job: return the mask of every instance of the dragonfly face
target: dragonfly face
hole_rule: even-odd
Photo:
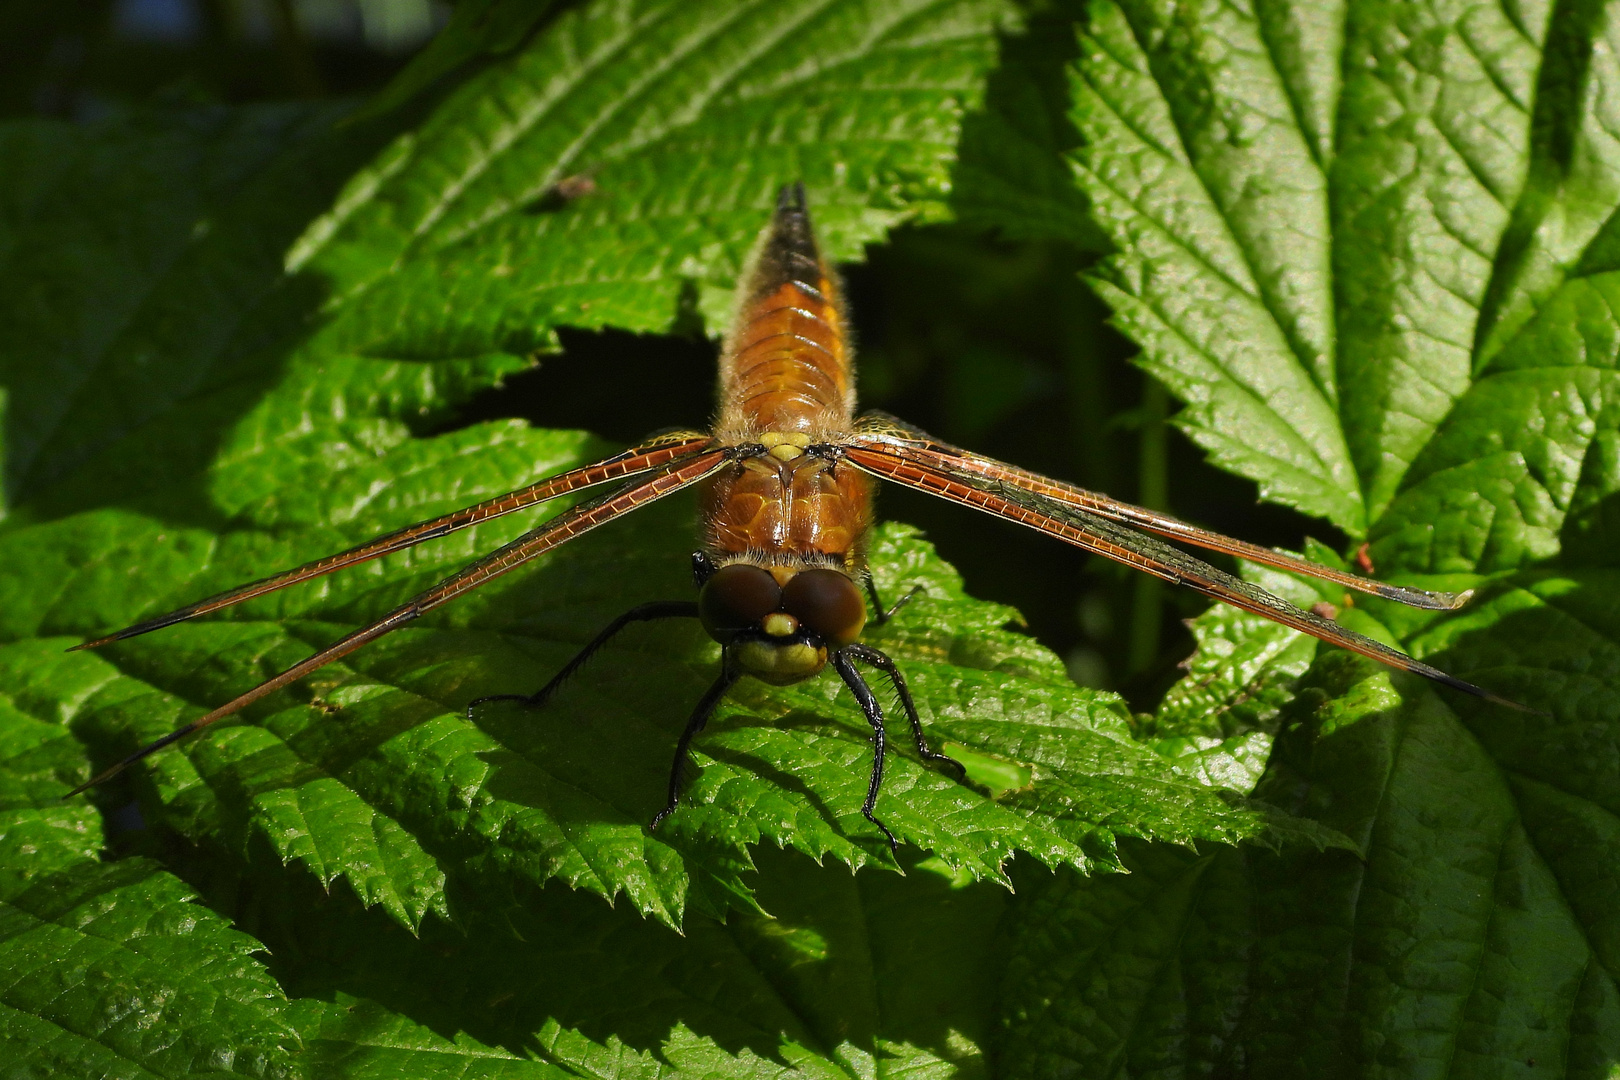
[[[705,630],[733,655],[741,672],[774,685],[788,685],[819,674],[828,663],[829,652],[856,643],[866,622],[865,602],[857,586],[842,570],[829,567],[765,567],[749,562],[735,562],[715,570],[702,584],[698,603],[699,617]]]
[[[873,477],[895,482],[1030,528],[1443,685],[1513,708],[1516,704],[1298,607],[1163,542],[1171,539],[1426,609],[1454,609],[1469,596],[1426,592],[1340,571],[1231,538],[940,442],[884,414],[854,415],[854,377],[836,276],[818,254],[801,185],[784,188],[740,290],[741,304],[721,357],[721,402],[714,432],[670,432],[620,454],[440,518],[412,525],[351,549],[237,588],[80,646],[84,649],[155,630],[584,489],[615,483],[303,661],[113,765],[76,791],[101,783],[144,756],[225,717],[462,594],[608,521],[688,486],[706,484],[703,550],[694,556],[699,599],[646,603],[617,618],[536,694],[519,699],[537,707],[616,633],[633,622],[676,617],[697,618],[722,648],[721,672],[692,713],[678,742],[665,805],[653,828],[676,808],[687,750],[730,687],[744,674],[778,686],[802,681],[831,666],[852,692],[873,731],[874,756],[863,814],[895,845],[896,839],[875,815],[886,749],[883,711],[857,664],[878,670],[891,682],[924,761],[962,766],[930,749],[902,674],[888,656],[858,640],[868,618],[857,582],[865,579]]]

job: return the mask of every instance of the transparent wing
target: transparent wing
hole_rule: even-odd
[[[600,525],[706,478],[729,459],[727,450],[712,450],[671,466],[649,478],[639,478],[573,508],[507,544],[414,597],[376,621],[336,641],[305,660],[258,685],[229,702],[135,752],[70,792],[69,797],[111,779],[130,765],[176,741],[233,714],[248,705],[504,573]]]
[[[1408,671],[1486,700],[1523,710],[1523,706],[1460,679],[1286,601],[1162,542],[1076,505],[1003,479],[991,479],[977,471],[946,469],[939,464],[939,456],[898,443],[879,444],[857,440],[841,446],[843,458],[852,465],[875,476],[1017,522],[1089,551],[1198,591],[1217,600],[1264,617],[1404,671]],[[981,464],[1013,469],[986,458],[975,458]]]
[[[889,415],[875,412],[864,414],[850,444],[898,454],[914,464],[978,484],[987,483],[1039,495],[1051,501],[1208,550],[1213,550],[1261,564],[1327,581],[1352,590],[1431,610],[1450,610],[1462,606],[1472,597],[1472,590],[1461,593],[1437,592],[1398,586],[1323,566],[1288,554],[1205,530],[1152,510],[1127,503],[943,443]]]
[[[678,431],[594,463],[434,519],[407,526],[348,550],[234,588],[72,648],[67,651],[93,648],[154,631],[431,540],[550,500],[578,490],[668,466],[705,449],[713,443],[711,436]]]

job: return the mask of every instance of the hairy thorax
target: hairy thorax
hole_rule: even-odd
[[[870,480],[854,469],[802,451],[795,444],[799,439],[767,432],[760,439],[771,453],[737,462],[711,481],[706,497],[708,527],[706,541],[711,556],[723,563],[741,557],[764,567],[801,567],[807,563],[837,567],[854,575],[864,567],[864,539],[870,526],[871,504]]]

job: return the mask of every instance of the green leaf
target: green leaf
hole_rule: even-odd
[[[506,54],[518,48],[530,33],[560,6],[553,0],[466,0],[453,8],[448,22],[381,91],[374,95],[351,118],[351,122],[385,114],[408,103],[477,61]]]
[[[0,700],[0,897],[17,895],[36,879],[95,859],[103,844],[100,816],[85,803],[64,803],[61,798],[83,766],[83,750],[56,715],[51,715],[46,698],[25,680],[17,680]]]
[[[1243,1072],[1248,1066],[1237,1046],[1235,1016],[1243,1005],[1247,942],[1256,932],[1240,867],[1232,853],[1127,845],[1122,850],[1131,873],[1082,881],[1068,877],[1021,879],[1010,926],[997,1075],[1003,1077],[1114,1076],[1202,1070]]]
[[[1610,835],[1620,783],[1620,651],[1612,515],[1616,418],[1607,393],[1618,354],[1612,231],[1620,196],[1612,107],[1620,77],[1612,49],[1613,10],[1600,5],[1260,5],[1254,9],[1094,3],[1075,66],[1076,171],[1118,249],[1097,274],[1122,326],[1143,346],[1142,364],[1189,404],[1180,420],[1216,462],[1259,482],[1262,495],[1327,518],[1349,533],[1379,577],[1480,596],[1456,613],[1417,612],[1359,598],[1338,619],[1530,707],[1523,713],[1418,686],[1323,650],[1302,688],[1287,689],[1305,656],[1270,665],[1288,638],[1223,614],[1206,616],[1194,672],[1153,722],[1172,738],[1160,748],[1194,759],[1250,725],[1283,726],[1256,796],[1342,833],[1363,853],[1179,853],[1129,846],[1122,860],[1157,883],[1071,880],[1050,888],[1050,949],[1072,932],[1101,972],[1117,962],[1140,974],[1140,990],[1099,1006],[1096,992],[1027,977],[1021,1001],[1052,1000],[1052,1022],[1010,1013],[1025,1074],[1052,1068],[1050,1055],[1123,1069],[1240,1069],[1258,1075],[1444,1072],[1471,1076],[1547,1067],[1571,1076],[1607,1075],[1620,1052],[1620,963],[1609,948],[1616,899]],[[1180,952],[1176,935],[1221,921],[1223,939]],[[1248,684],[1262,707],[1233,709]],[[1220,1013],[1199,1017],[1193,1003],[1220,1000]],[[1194,980],[1213,980],[1225,990],[1193,992]],[[1325,465],[1305,469],[1307,442]]]
[[[986,1075],[984,1049],[993,1021],[998,919],[1009,897],[1004,888],[951,873],[937,860],[908,855],[906,876],[867,869],[855,874],[768,847],[760,852],[760,894],[777,915],[732,913],[725,925],[693,914],[682,933],[555,885],[529,891],[509,923],[472,922],[456,929],[430,919],[419,937],[341,893],[323,894],[307,876],[254,866],[229,886],[239,909],[277,959],[277,971],[289,989],[311,1076],[388,1075],[389,1069],[434,1075],[457,1068],[490,1069],[495,1075],[621,1077],[844,1077],[877,1074]],[[520,1063],[507,1058],[512,1049],[537,1060]]]
[[[987,80],[984,107],[965,116],[952,177],[951,208],[956,218],[965,224],[991,227],[1007,238],[1061,238],[1086,251],[1106,251],[1107,243],[1089,216],[1087,204],[1064,157],[1079,143],[1079,135],[1068,116],[1067,65],[1076,52],[1068,21],[1057,12],[1035,13],[1024,33],[1002,38],[999,62]],[[988,393],[1004,388],[1004,374],[997,366],[986,369]],[[981,403],[977,394],[968,400],[969,407]]]
[[[0,699],[0,1025],[0,1058],[26,1075],[164,1077],[225,1074],[286,1076],[299,1038],[284,1014],[285,996],[255,958],[263,946],[196,903],[191,889],[147,860],[99,861],[103,840],[100,818],[86,802],[63,802],[71,781],[83,768],[83,754],[51,700],[53,691],[91,693],[93,682],[69,687],[58,671],[38,670],[7,679],[8,692]]]
[[[1611,466],[1616,420],[1599,402],[1614,374],[1617,354],[1610,297],[1619,282],[1612,271],[1573,278],[1553,292],[1517,335],[1506,341],[1415,462],[1403,487],[1374,533],[1373,555],[1434,573],[1493,573],[1556,558],[1577,565],[1613,565],[1612,547],[1605,543],[1607,508],[1616,483]]]
[[[274,856],[258,867],[216,855],[175,860],[183,873],[224,882],[233,899],[258,898],[272,915],[260,925],[274,946],[274,980],[257,958],[267,945],[234,929],[197,901],[194,890],[142,858],[101,864],[99,818],[86,803],[60,801],[83,758],[58,716],[35,716],[9,702],[0,711],[0,787],[5,800],[0,838],[0,1044],[9,1067],[29,1075],[163,1077],[226,1074],[311,1077],[482,1076],[502,1078],[748,1076],[789,1073],[749,1053],[731,1054],[677,1022],[655,1054],[543,1022],[510,1034],[518,1044],[544,1039],[544,1061],[468,1034],[469,1025],[488,1036],[486,990],[501,1000],[500,970],[531,992],[536,970],[558,972],[557,956],[518,953],[504,930],[468,938],[438,923],[419,941],[346,895],[335,900],[311,876],[288,872]],[[452,1038],[414,1020],[422,1005],[399,1000],[400,985],[430,987],[425,999],[444,1010],[447,956],[469,963],[457,972],[471,994]],[[650,930],[634,915],[574,900],[575,930],[612,935]],[[648,953],[634,949],[622,984],[601,986],[599,1001],[637,991],[646,1008],[659,1000],[635,964]],[[587,1000],[600,965],[594,957],[576,956],[573,974],[550,979]],[[658,947],[679,964],[682,939],[664,932]],[[395,1006],[334,988],[361,984]],[[566,919],[567,902],[541,909],[541,920]],[[380,962],[384,979],[367,983],[367,973]],[[306,992],[289,1000],[282,987],[290,983]],[[321,946],[334,947],[338,955],[316,956]],[[25,690],[16,700],[39,701]]]
[[[1334,214],[1344,408],[1344,423],[1371,509],[1383,509],[1413,460],[1471,382],[1477,324],[1512,207],[1524,192],[1537,73],[1551,9],[1545,7],[1518,15],[1480,5],[1464,12],[1405,12],[1368,5],[1347,21],[1340,126],[1331,178],[1337,198]],[[1430,41],[1432,62],[1413,67],[1395,42],[1395,34]]]
[[[1620,1003],[1605,942],[1614,935],[1613,876],[1591,868],[1613,865],[1613,816],[1546,784],[1505,773],[1454,714],[1429,694],[1404,694],[1370,663],[1339,657],[1293,711],[1303,725],[1284,740],[1259,793],[1315,813],[1365,845],[1365,860],[1344,851],[1262,853],[1252,848],[1187,852],[1133,844],[1121,850],[1130,875],[1023,882],[1004,1013],[1006,1075],[1238,1069],[1254,1076],[1359,1075],[1380,1069],[1484,1076],[1527,1067],[1568,1076],[1607,1076],[1620,1052]]]
[[[558,1080],[579,1075],[547,1062],[536,1061],[487,1045],[462,1033],[450,1039],[374,1002],[339,994],[330,1002],[312,998],[299,999],[293,1008],[305,1046],[304,1064],[307,1075],[365,1080],[410,1076],[430,1080],[471,1077],[481,1080]]]
[[[1093,5],[1073,77],[1073,119],[1084,143],[1071,157],[1096,219],[1119,249],[1092,277],[1120,327],[1143,346],[1140,364],[1187,403],[1177,422],[1221,466],[1258,482],[1262,495],[1324,517],[1353,535],[1365,532],[1367,517],[1349,442],[1337,416],[1341,389],[1337,364],[1328,183],[1309,138],[1293,121],[1289,84],[1269,60],[1260,22],[1237,9],[1198,11],[1144,3],[1121,6],[1104,0]]]
[[[776,917],[741,916],[732,934],[756,965],[772,973],[778,991],[848,1074],[861,1075],[881,1070],[894,1075],[975,1076],[989,1072],[984,1049],[992,1018],[998,947],[996,926],[1009,894],[952,871],[935,857],[910,863],[906,878],[868,872],[853,875],[822,871],[799,859],[778,856],[762,859],[762,900]]]
[[[1222,605],[1215,605],[1190,623],[1198,649],[1185,665],[1189,673],[1170,690],[1153,719],[1160,737],[1237,736],[1265,726],[1292,696],[1293,684],[1315,658],[1318,646],[1317,640],[1263,618]],[[1242,577],[1306,610],[1324,601],[1324,591],[1317,584],[1248,563],[1242,563]],[[1320,560],[1331,552],[1312,550],[1308,557]]]
[[[708,311],[728,289],[779,183],[804,177],[830,253],[845,257],[907,215],[941,213],[960,115],[976,103],[1001,7],[987,2],[841,3],[781,5],[596,4],[566,13],[519,51],[473,75],[333,193],[329,177],[357,141],[324,116],[275,133],[244,162],[227,121],[193,136],[192,171],[222,160],[257,183],[300,181],[300,199],[327,193],[332,205],[292,240],[295,200],[264,222],[256,187],[225,190],[219,246],[196,248],[166,216],[153,229],[187,267],[156,282],[125,319],[130,342],[173,331],[171,307],[189,301],[184,326],[254,324],[252,337],[175,346],[183,363],[251,374],[156,381],[161,400],[137,429],[98,429],[106,447],[80,456],[0,534],[0,560],[30,572],[0,579],[0,685],[27,681],[100,762],[112,761],[282,669],[534,523],[506,519],[196,623],[85,654],[59,654],[77,639],[518,486],[606,451],[587,436],[492,422],[426,438],[415,433],[449,406],[521,364],[515,353],[547,344],[558,322],[663,330],[693,303]],[[242,860],[264,850],[420,930],[429,918],[514,909],[528,888],[554,878],[679,926],[688,910],[756,909],[749,851],[763,841],[855,866],[891,859],[885,839],[859,814],[870,774],[871,730],[832,676],[783,690],[741,686],[698,742],[686,805],[654,835],[645,826],[662,801],[676,734],[713,673],[716,649],[690,626],[630,631],[538,715],[506,703],[465,710],[490,692],[530,692],[612,617],[640,601],[691,595],[684,552],[695,529],[688,501],[648,509],[357,654],[139,769],[135,790],[150,821]],[[1235,840],[1272,829],[1267,813],[1228,801],[1133,740],[1117,699],[1072,687],[1052,655],[1001,628],[1014,613],[970,600],[928,547],[892,530],[875,547],[879,583],[893,596],[921,584],[926,593],[874,640],[902,660],[931,734],[1034,770],[1035,787],[994,801],[895,750],[877,811],[895,832],[971,876],[998,879],[1016,849],[1052,865],[1111,867],[1115,836]],[[110,133],[58,133],[87,143],[87,173],[32,210],[15,258],[41,260],[55,229],[72,228],[72,194],[111,167],[99,143],[132,137],[110,120]],[[129,346],[97,354],[104,377],[134,379],[169,357]],[[220,311],[194,301],[197,281],[235,282]],[[137,220],[154,191],[137,184],[108,198]],[[100,392],[63,398],[88,418],[112,406]],[[583,175],[572,200],[545,196],[563,178]],[[81,292],[62,301],[67,313],[94,304]]]
[[[335,111],[283,107],[152,114],[79,127],[38,121],[8,123],[0,133],[0,151],[15,165],[0,182],[0,271],[15,285],[1,314],[7,343],[0,365],[6,391],[5,494],[7,507],[49,516],[93,505],[95,499],[190,483],[210,456],[221,427],[240,414],[244,397],[262,392],[274,369],[263,352],[307,304],[305,284],[284,279],[280,252],[368,149],[361,135],[346,149],[323,138]],[[125,457],[133,444],[152,451],[152,426],[162,429],[163,451]],[[162,364],[166,378],[152,378],[153,363]]]
[[[0,901],[0,1041],[10,1065],[45,1075],[155,1076],[168,1077],[223,1074],[288,1076],[291,1054],[299,1039],[283,1014],[283,994],[251,955],[261,947],[194,902],[182,883],[141,859],[103,865],[87,859],[45,875]]]
[[[824,250],[836,260],[857,257],[862,244],[915,213],[940,216],[961,114],[976,102],[993,47],[990,30],[1007,12],[996,0],[909,0],[902,2],[682,4],[644,0],[629,4],[595,4],[564,15],[522,51],[466,81],[422,124],[395,141],[290,252],[290,265],[322,277],[346,315],[332,331],[360,351],[430,356],[545,347],[553,324],[666,330],[696,289],[705,315],[722,314],[732,282],[782,183],[803,179],[809,190]]]

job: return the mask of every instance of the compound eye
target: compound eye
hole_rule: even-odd
[[[698,600],[700,621],[712,638],[723,643],[728,641],[740,631],[759,628],[764,617],[780,607],[783,593],[771,574],[759,567],[743,563],[735,563],[721,568],[712,574],[702,588]]]
[[[858,640],[866,620],[865,604],[858,588],[848,575],[833,569],[819,568],[802,571],[791,578],[783,590],[783,608],[803,625],[823,639],[829,647],[840,648]]]

